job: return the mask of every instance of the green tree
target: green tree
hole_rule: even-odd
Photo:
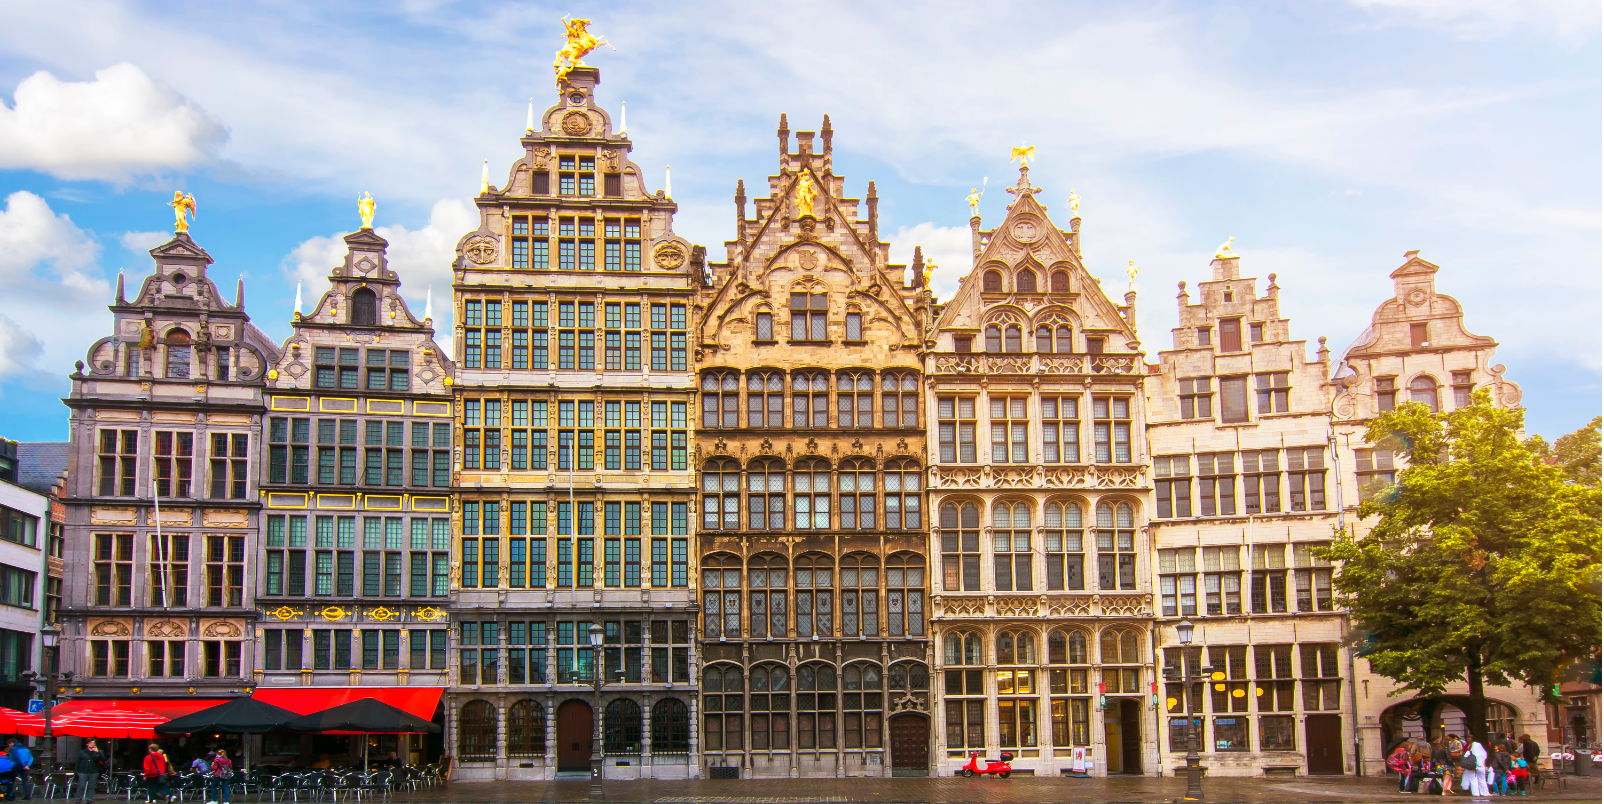
[[[1527,445],[1546,462],[1558,466],[1568,482],[1600,488],[1601,481],[1601,426],[1604,422],[1604,417],[1595,417],[1588,425],[1573,433],[1560,437],[1551,448],[1541,436],[1532,436]]]
[[[1598,422],[1562,439],[1567,457],[1550,463],[1548,451],[1520,439],[1524,412],[1493,407],[1487,392],[1477,392],[1468,407],[1437,415],[1420,403],[1405,404],[1371,422],[1365,438],[1371,443],[1391,447],[1408,461],[1390,492],[1370,497],[1360,507],[1361,519],[1375,519],[1365,534],[1341,533],[1325,555],[1341,563],[1333,579],[1338,595],[1368,638],[1367,660],[1374,671],[1424,695],[1438,694],[1453,681],[1466,680],[1471,694],[1466,726],[1479,739],[1486,739],[1486,685],[1531,684],[1548,695],[1563,666],[1574,660],[1595,655],[1600,641],[1600,494],[1598,481],[1586,482],[1586,466],[1598,467]]]

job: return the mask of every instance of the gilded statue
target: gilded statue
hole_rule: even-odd
[[[193,194],[187,194],[181,191],[175,191],[173,199],[168,205],[175,210],[175,233],[186,233],[189,227],[190,220],[195,215],[196,203]]]
[[[1029,162],[1034,161],[1035,157],[1035,146],[1025,146],[1022,142],[1022,146],[1012,148],[1010,162],[1019,161],[1022,167],[1027,167]]]
[[[929,287],[932,274],[934,269],[938,267],[933,260],[926,260],[923,270],[923,282],[926,287]]]
[[[556,80],[559,87],[574,68],[584,66],[582,58],[603,44],[613,47],[605,39],[588,32],[588,26],[591,21],[587,19],[571,19],[564,17],[562,21],[565,28],[565,46],[557,51],[553,65],[556,75]]]
[[[1138,270],[1135,265],[1134,259],[1129,260],[1128,267],[1126,271],[1130,282],[1130,288],[1134,290],[1134,283],[1138,273]]]
[[[967,196],[966,200],[971,209],[971,216],[978,216],[978,205],[982,196],[984,195],[986,185],[988,178],[983,176],[983,181],[982,188],[972,188],[971,193]]]
[[[1068,199],[1073,218],[1079,215],[1080,197],[1072,187]]]
[[[1231,245],[1234,241],[1234,236],[1230,236],[1227,241],[1218,248],[1214,256],[1217,259],[1233,258],[1237,257],[1231,249]]]
[[[376,205],[370,193],[365,192],[363,196],[358,199],[359,214],[361,219],[361,229],[372,229]]]
[[[799,179],[797,187],[796,202],[800,215],[817,217],[815,213],[815,200],[818,194],[818,189],[813,181],[811,174],[804,172]]]

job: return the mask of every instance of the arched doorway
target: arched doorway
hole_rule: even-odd
[[[925,715],[916,713],[902,713],[889,718],[889,725],[892,771],[892,776],[929,776],[929,720]]]
[[[1469,697],[1461,695],[1444,695],[1430,698],[1420,698],[1399,703],[1384,710],[1380,718],[1383,741],[1381,759],[1403,740],[1420,741],[1432,741],[1447,735],[1463,736],[1470,733],[1465,713],[1469,706]],[[1514,732],[1518,720],[1516,711],[1512,706],[1489,698],[1486,702],[1486,728],[1489,735]]]
[[[1141,727],[1141,706],[1139,700],[1128,698],[1110,699],[1104,711],[1105,731],[1105,750],[1107,754],[1107,773],[1112,774],[1142,775]]]
[[[557,740],[557,763],[559,772],[589,772],[594,728],[594,711],[587,702],[572,698],[558,707],[556,722]]]

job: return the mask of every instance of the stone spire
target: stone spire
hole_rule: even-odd
[[[525,134],[533,134],[535,130],[535,114],[532,97],[529,100],[526,122]]]
[[[125,280],[123,271],[119,269],[116,288],[115,301],[118,304],[125,304]]]
[[[244,284],[243,275],[240,275],[237,282],[236,297],[235,305],[236,309],[243,310],[244,304]]]
[[[831,153],[833,132],[829,115],[825,113],[820,133],[822,140],[822,154],[828,157]]]
[[[490,187],[489,183],[488,160],[487,159],[483,161],[480,191],[481,194],[488,192]]]
[[[627,102],[621,101],[620,124],[618,130],[618,134],[622,136],[627,134]]]
[[[294,320],[300,320],[302,316],[302,310],[303,306],[302,297],[302,287],[301,283],[297,283],[296,295],[294,305]]]
[[[671,166],[665,164],[665,182],[664,193],[666,197],[672,198],[671,177]]]
[[[786,114],[782,112],[779,123],[777,133],[782,161],[789,153],[789,139],[790,131]]]
[[[432,323],[432,285],[426,290],[426,304],[424,318],[425,324]]]

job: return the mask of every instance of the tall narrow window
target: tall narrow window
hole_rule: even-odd
[[[1027,398],[992,396],[990,400],[990,411],[992,463],[1029,463],[1027,432],[1028,428]]]
[[[827,294],[790,293],[791,340],[802,342],[824,342],[829,340],[827,328]]]
[[[350,324],[360,326],[377,326],[377,295],[369,288],[363,287],[358,289],[351,295],[350,318]]]
[[[827,638],[834,635],[834,617],[833,566],[829,556],[816,554],[799,558],[795,568],[795,613],[796,635],[803,638],[812,637]]]
[[[1237,318],[1219,319],[1220,349],[1224,352],[1235,352],[1242,351],[1241,319]]]
[[[1073,396],[1053,397],[1041,398],[1042,419],[1043,463],[1080,463],[1078,398]]]
[[[1134,519],[1131,507],[1125,503],[1114,505],[1100,503],[1097,508],[1097,535],[1099,588],[1106,590],[1136,590],[1136,557],[1134,541]]]
[[[840,513],[840,527],[844,530],[875,530],[879,519],[877,515],[876,474],[873,462],[867,459],[847,459],[838,473]]]
[[[1101,463],[1130,463],[1132,459],[1131,452],[1131,428],[1130,399],[1126,397],[1093,397],[1094,437],[1097,461]]]
[[[713,459],[704,466],[702,474],[703,528],[707,530],[735,530],[739,528],[739,468],[735,461],[727,458]]]
[[[750,560],[748,572],[748,584],[750,590],[749,634],[754,638],[784,638],[789,636],[787,610],[788,571],[785,558],[772,554],[761,554]]]
[[[703,600],[704,638],[711,640],[722,640],[728,638],[739,638],[741,634],[741,570],[739,560],[732,556],[715,556],[709,557],[703,561]]]
[[[792,392],[793,426],[797,428],[825,428],[829,426],[828,385],[828,375],[823,372],[798,372],[792,376]]]
[[[175,328],[168,333],[165,339],[166,361],[166,377],[185,379],[190,378],[192,355],[191,339],[188,332]]]
[[[844,372],[837,374],[837,392],[838,426],[842,428],[869,428],[873,426],[873,378],[870,372]]]
[[[961,509],[952,502],[942,506],[940,522],[943,568],[943,587],[945,591],[980,591],[981,586],[979,530],[980,522],[979,509],[972,503],[964,503]]]
[[[1025,502],[1016,504],[996,503],[993,509],[993,556],[995,589],[1000,592],[1009,591],[1033,591],[1031,529],[1031,514]]]
[[[971,397],[939,397],[938,402],[938,435],[940,460],[944,463],[976,463],[975,432],[975,399]]]
[[[1432,413],[1439,412],[1438,390],[1436,380],[1432,377],[1424,375],[1412,379],[1409,385],[1410,401],[1426,405]]]
[[[1249,420],[1247,395],[1247,381],[1245,377],[1222,377],[1220,381],[1221,409],[1221,421],[1228,423],[1234,423],[1245,422]]]
[[[738,375],[733,372],[704,373],[701,382],[701,396],[703,415],[702,426],[709,428],[733,428],[738,426]]]
[[[902,427],[909,428],[918,427],[918,409],[919,385],[917,375],[910,373],[888,372],[881,376],[881,405],[883,426],[890,428]]]
[[[1083,570],[1084,566],[1082,511],[1076,503],[1048,503],[1045,513],[1045,539],[1046,581],[1048,591],[1084,590]]]
[[[828,462],[822,459],[800,461],[792,475],[793,486],[794,528],[800,530],[827,530],[831,528],[831,474]]]

